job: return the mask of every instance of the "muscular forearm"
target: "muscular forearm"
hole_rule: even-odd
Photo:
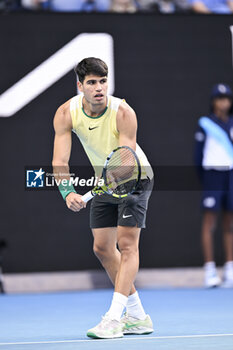
[[[56,182],[58,185],[60,184],[62,180],[70,180],[70,176],[69,165],[67,164],[62,164],[55,161],[52,162],[53,168],[53,173],[56,180]]]
[[[81,195],[77,194],[74,188],[71,176],[70,177],[69,166],[68,164],[63,164],[53,161],[53,170],[54,176],[56,180],[57,185],[62,196],[65,201],[68,208],[75,212],[77,212],[81,209],[86,207],[86,203],[83,202],[82,197]]]

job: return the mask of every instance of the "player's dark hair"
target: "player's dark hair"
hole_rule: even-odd
[[[92,57],[88,57],[79,62],[77,66],[76,66],[74,70],[77,75],[80,82],[83,83],[84,80],[87,75],[91,75],[92,74],[98,76],[103,77],[108,75],[108,67],[105,62],[98,58]]]

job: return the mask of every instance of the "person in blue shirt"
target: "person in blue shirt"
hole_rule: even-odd
[[[210,13],[227,14],[231,14],[233,11],[233,0],[188,0],[189,3],[193,11],[195,12],[207,14]]]
[[[228,287],[233,287],[233,120],[232,116],[233,104],[233,93],[229,86],[225,84],[218,84],[213,87],[211,98],[211,110],[209,116],[202,116],[198,121],[198,129],[195,135],[195,148],[194,157],[203,188],[201,205],[203,210],[201,237],[204,256],[205,287],[214,287],[220,285],[221,281],[217,273],[216,266],[214,260],[213,237],[213,233],[216,227],[218,214],[222,209],[222,228],[226,262],[223,271],[223,286]]]
[[[49,8],[53,11],[70,12],[105,12],[109,11],[111,2],[109,1],[111,0],[64,0],[50,0],[50,4]]]

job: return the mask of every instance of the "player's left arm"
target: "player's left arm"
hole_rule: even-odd
[[[132,148],[134,150],[136,150],[136,143],[137,125],[137,121],[136,114],[132,108],[125,102],[122,102],[119,107],[117,114],[116,120],[117,124],[117,129],[119,133],[119,146],[128,146]]]

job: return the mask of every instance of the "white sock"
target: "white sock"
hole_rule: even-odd
[[[227,261],[224,265],[224,269],[228,270],[232,270],[233,268],[233,261]]]
[[[130,295],[129,295],[127,304],[126,308],[127,310],[127,314],[132,317],[143,320],[146,318],[146,314],[143,307],[137,291],[134,294]]]
[[[233,278],[233,261],[227,261],[224,265],[224,277],[225,279],[229,279],[232,280]]]
[[[215,274],[216,272],[216,265],[214,261],[211,261],[204,264],[204,269],[206,273],[206,274],[211,275]]]
[[[114,319],[120,321],[122,314],[127,304],[128,299],[129,298],[124,295],[120,293],[116,292],[114,292],[112,302],[109,310],[107,313],[108,316],[112,319]]]

